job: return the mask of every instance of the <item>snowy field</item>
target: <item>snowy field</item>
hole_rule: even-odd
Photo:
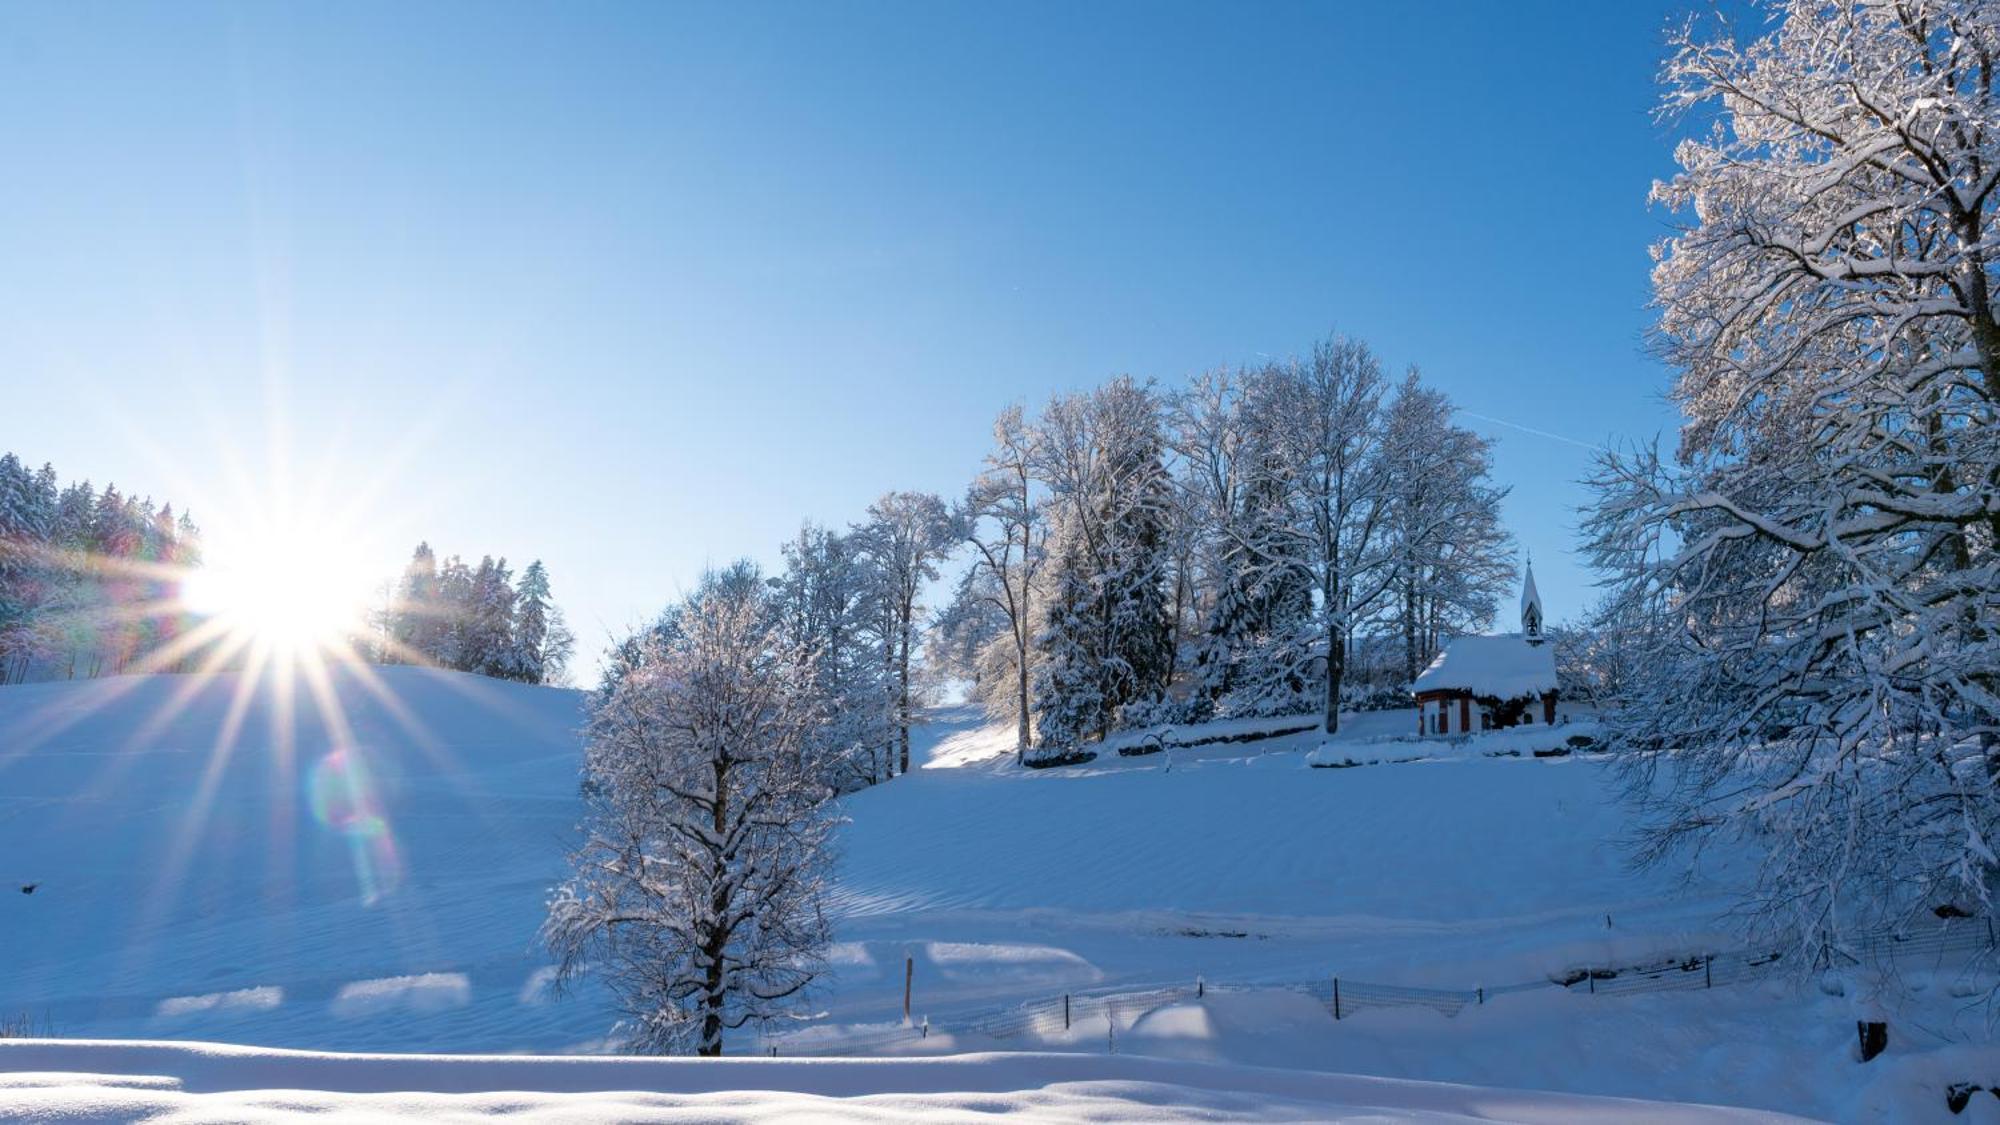
[[[359,1118],[393,1115],[435,1121],[477,1120],[499,1115],[525,1121],[889,1121],[990,1120],[995,1114],[1036,1121],[1154,1122],[1166,1114],[1206,1121],[1492,1121],[1564,1123],[1591,1120],[1708,1123],[1776,1120],[1746,1111],[1128,1057],[1103,1059],[1061,1054],[968,1055],[926,1060],[669,1060],[324,1054],[195,1044],[0,1042],[0,1110],[49,1119],[120,1121],[171,1115],[175,1121],[266,1122],[337,1113]]]
[[[1542,980],[1560,970],[1723,948],[1732,938],[1717,922],[1729,869],[1693,884],[1627,867],[1618,841],[1626,822],[1599,759],[1533,757],[1588,723],[1468,740],[1415,741],[1409,711],[1355,715],[1332,746],[1312,732],[1029,772],[1012,766],[1009,737],[950,710],[923,731],[921,771],[847,800],[833,967],[814,1030],[776,1042],[742,1039],[732,1050],[782,1056],[742,1063],[748,1094],[691,1088],[687,1063],[645,1063],[672,1094],[616,1111],[738,1115],[771,1108],[871,1116],[991,1106],[1073,1116],[1169,1104],[1216,1117],[1327,1118],[1364,1108],[1507,1119],[1602,1117],[1585,1104],[1452,1089],[1397,1101],[1408,1085],[1340,1079],[1307,1071],[1744,1107],[1838,1120],[1928,1120],[1942,1114],[1945,1084],[2000,1078],[2000,1054],[1983,1047],[1986,1012],[1957,966],[1911,967],[1921,1007],[1874,1064],[1854,1062],[1851,1000],[1785,979],[1727,989],[1612,998],[1540,987],[1447,1017],[1424,1009],[1367,1010],[1339,1022],[1298,986],[1332,978],[1465,989]],[[33,1099],[125,1099],[229,1120],[284,1100],[261,1089],[308,1085],[299,1107],[371,1105],[411,1071],[389,1064],[69,1043],[69,1039],[208,1040],[307,1050],[569,1054],[600,1050],[611,1016],[591,989],[554,1001],[534,935],[575,818],[580,695],[423,669],[352,671],[295,698],[227,676],[134,678],[0,688],[0,1015],[65,1041],[0,1045],[0,1068],[106,1074],[82,1086],[12,1074],[0,1104],[55,1105]],[[466,1062],[467,1082],[406,1103],[412,1112],[467,1113],[499,1104],[559,1116],[637,1072]],[[969,1016],[1085,990],[1195,984],[1205,995],[1002,1041],[980,1034]],[[869,1064],[783,1057],[848,1044],[872,1053],[1060,1052]],[[898,1039],[905,958],[914,966],[914,1015],[934,1032]],[[2000,1118],[2000,1100],[1982,1094],[1966,1112]],[[1363,762],[1357,768],[1311,769],[1307,760]],[[1244,1068],[1285,1068],[1283,1083]]]

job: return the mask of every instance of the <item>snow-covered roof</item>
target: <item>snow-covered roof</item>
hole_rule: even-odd
[[[1549,644],[1530,644],[1519,634],[1464,636],[1452,640],[1412,685],[1413,693],[1460,690],[1504,700],[1527,696],[1536,696],[1558,689],[1553,649]]]

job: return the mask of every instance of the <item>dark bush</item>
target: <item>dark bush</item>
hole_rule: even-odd
[[[1028,769],[1043,769],[1083,764],[1096,760],[1096,752],[1085,750],[1075,750],[1061,753],[1044,753],[1029,757],[1023,763]]]

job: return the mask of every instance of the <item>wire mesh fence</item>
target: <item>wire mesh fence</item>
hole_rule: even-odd
[[[1112,1038],[1150,1012],[1221,991],[1290,991],[1311,996],[1337,1021],[1372,1008],[1420,1008],[1450,1017],[1507,995],[1556,989],[1609,997],[1740,985],[1766,979],[1799,966],[1806,960],[1796,949],[1772,946],[1693,954],[1619,966],[1583,966],[1536,980],[1458,989],[1405,986],[1330,976],[1314,981],[1218,985],[1201,981],[1143,989],[1082,991],[1041,997],[1013,1005],[958,1013],[938,1024],[939,1030],[997,1040],[1021,1039],[1053,1040],[1082,1031],[1106,1030]],[[1831,947],[1816,967],[1878,963],[1942,962],[1948,955],[2000,951],[1993,924],[1986,919],[1952,918],[1914,928],[1865,933]],[[933,1033],[928,1019],[920,1023],[824,1038],[797,1036],[766,1043],[769,1053],[795,1056],[872,1054],[916,1045]]]
[[[1543,980],[1464,990],[1416,988],[1337,978],[1315,991],[1336,1019],[1373,1007],[1423,1007],[1454,1017],[1468,1005],[1482,1004],[1499,995],[1559,987],[1575,992],[1612,996],[1732,986],[1764,979],[1799,966],[1804,956],[1796,947],[1767,946],[1694,954],[1620,966],[1582,966]],[[1938,960],[1950,954],[1987,952],[1999,947],[1992,923],[1986,919],[1952,918],[1910,929],[1891,929],[1862,934],[1830,947],[1815,967]]]

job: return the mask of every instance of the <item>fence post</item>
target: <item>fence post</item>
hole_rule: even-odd
[[[913,955],[906,953],[905,991],[903,1001],[903,1022],[906,1027],[911,1024],[911,994],[913,975]]]
[[[1704,964],[1705,988],[1712,988],[1712,968],[1713,954],[1705,956]]]
[[[1071,1000],[1069,994],[1064,994],[1063,1001],[1064,1027],[1067,1032],[1071,1027]]]
[[[1483,986],[1476,988],[1477,1004],[1483,1006],[1484,1000],[1484,991]]]
[[[1342,1019],[1339,979],[1336,975],[1333,979],[1333,1012],[1336,1021]]]
[[[1594,995],[1595,991],[1595,971],[1587,969],[1587,979],[1590,993]]]
[[[1205,997],[1205,982],[1202,977],[1198,976],[1197,981],[1197,999]]]
[[[1989,914],[1985,919],[1985,922],[1990,946],[1997,944],[1995,938],[1995,932],[1992,918]]]

